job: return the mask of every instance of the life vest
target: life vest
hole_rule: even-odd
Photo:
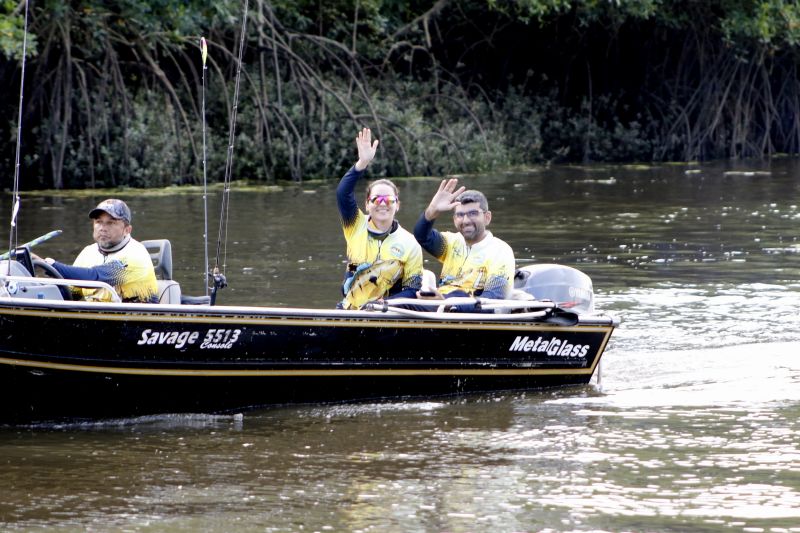
[[[395,259],[379,260],[372,264],[366,263],[359,265],[353,275],[346,280],[343,287],[345,295],[341,305],[347,310],[358,309],[368,302],[387,296],[390,288],[394,286],[403,274],[403,263]]]

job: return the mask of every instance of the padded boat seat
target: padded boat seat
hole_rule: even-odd
[[[180,286],[178,282],[173,280],[157,280],[158,288],[158,303],[165,304],[182,304],[182,298]]]
[[[210,296],[201,296],[195,297],[182,295],[179,283],[172,279],[172,263],[171,244],[169,240],[165,239],[142,240],[142,243],[148,251],[152,260],[157,280],[158,288],[159,303],[170,304],[182,304],[205,305],[210,304]]]
[[[171,244],[169,240],[165,239],[144,240],[142,243],[149,253],[152,261],[157,280],[172,280],[172,263]]]
[[[172,267],[171,244],[169,240],[165,239],[144,240],[142,243],[150,254],[157,280],[158,288],[158,302],[166,304],[181,304],[181,291],[179,283],[172,279]]]

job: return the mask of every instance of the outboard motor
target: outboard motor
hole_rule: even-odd
[[[594,313],[592,280],[587,275],[572,267],[555,264],[540,264],[527,266],[517,270],[514,279],[514,288],[522,290],[533,296],[536,300],[548,300],[556,303],[559,308],[581,314]]]

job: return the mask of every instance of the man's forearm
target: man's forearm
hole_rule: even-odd
[[[54,262],[52,266],[66,279],[71,279],[89,281],[99,281],[111,284],[117,282],[120,274],[126,266],[120,261],[114,260],[105,264],[92,267],[79,267],[58,262]]]

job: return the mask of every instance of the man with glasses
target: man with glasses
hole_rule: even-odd
[[[342,289],[344,298],[337,307],[345,309],[357,309],[370,301],[393,297],[414,297],[421,286],[422,274],[422,251],[412,234],[400,226],[395,217],[400,207],[399,194],[396,185],[388,179],[381,179],[368,183],[366,191],[365,212],[360,211],[355,195],[355,190],[357,183],[376,154],[378,140],[372,141],[369,128],[363,128],[356,138],[358,159],[341,180],[337,189],[337,202],[347,246],[348,265]]]
[[[515,261],[513,251],[509,245],[493,235],[487,228],[492,218],[485,195],[477,190],[466,190],[463,186],[458,188],[458,179],[442,180],[437,192],[415,225],[414,236],[424,249],[442,263],[442,269],[437,288],[428,288],[418,297],[441,299],[451,297],[477,296],[500,299],[507,298],[513,287],[513,278],[515,271]],[[441,214],[453,210],[453,222],[458,232],[440,232],[433,228],[434,222]],[[457,306],[456,310],[464,312],[475,311],[475,306]]]

